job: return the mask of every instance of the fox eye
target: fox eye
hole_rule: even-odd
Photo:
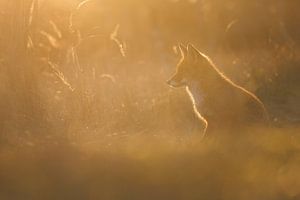
[[[189,72],[191,67],[190,66],[188,63],[185,63],[185,64],[181,66],[181,71],[184,73],[188,73]]]

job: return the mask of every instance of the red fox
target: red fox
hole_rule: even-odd
[[[249,126],[254,123],[264,122],[268,122],[268,115],[263,103],[255,95],[244,88],[236,84],[223,74],[213,63],[210,58],[199,51],[192,45],[190,43],[187,47],[180,45],[179,47],[182,57],[177,66],[176,72],[167,82],[167,84],[174,88],[185,87],[193,103],[195,113],[205,126],[204,135],[209,130],[215,129],[220,130],[231,130],[240,127]]]

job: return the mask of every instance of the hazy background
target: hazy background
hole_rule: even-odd
[[[61,199],[142,200],[163,199],[198,200],[237,199],[242,200],[259,199],[292,200],[300,198],[300,137],[299,133],[300,117],[300,14],[298,10],[300,2],[279,0],[95,0],[88,1],[72,0],[0,0],[0,199],[7,200]],[[221,131],[203,141],[200,140],[201,128],[193,112],[192,105],[184,90],[173,90],[164,83],[175,70],[175,66],[180,57],[176,46],[180,43],[192,43],[213,59],[219,68],[233,80],[259,96],[269,111],[272,121],[272,128],[262,127],[223,135]]]

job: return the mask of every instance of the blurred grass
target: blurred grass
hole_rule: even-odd
[[[208,138],[200,142],[198,137],[168,136],[147,136],[143,135],[122,137],[114,136],[103,137],[87,142],[80,140],[71,144],[42,144],[31,142],[17,148],[2,148],[0,155],[1,162],[0,169],[0,195],[1,199],[138,199],[296,199],[300,196],[299,183],[299,153],[300,147],[298,129],[282,130],[273,130],[268,133],[264,130],[256,129],[246,133]]]

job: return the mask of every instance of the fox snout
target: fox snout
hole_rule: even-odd
[[[186,80],[177,74],[176,74],[170,78],[167,82],[168,85],[175,88],[180,87],[186,86]]]

